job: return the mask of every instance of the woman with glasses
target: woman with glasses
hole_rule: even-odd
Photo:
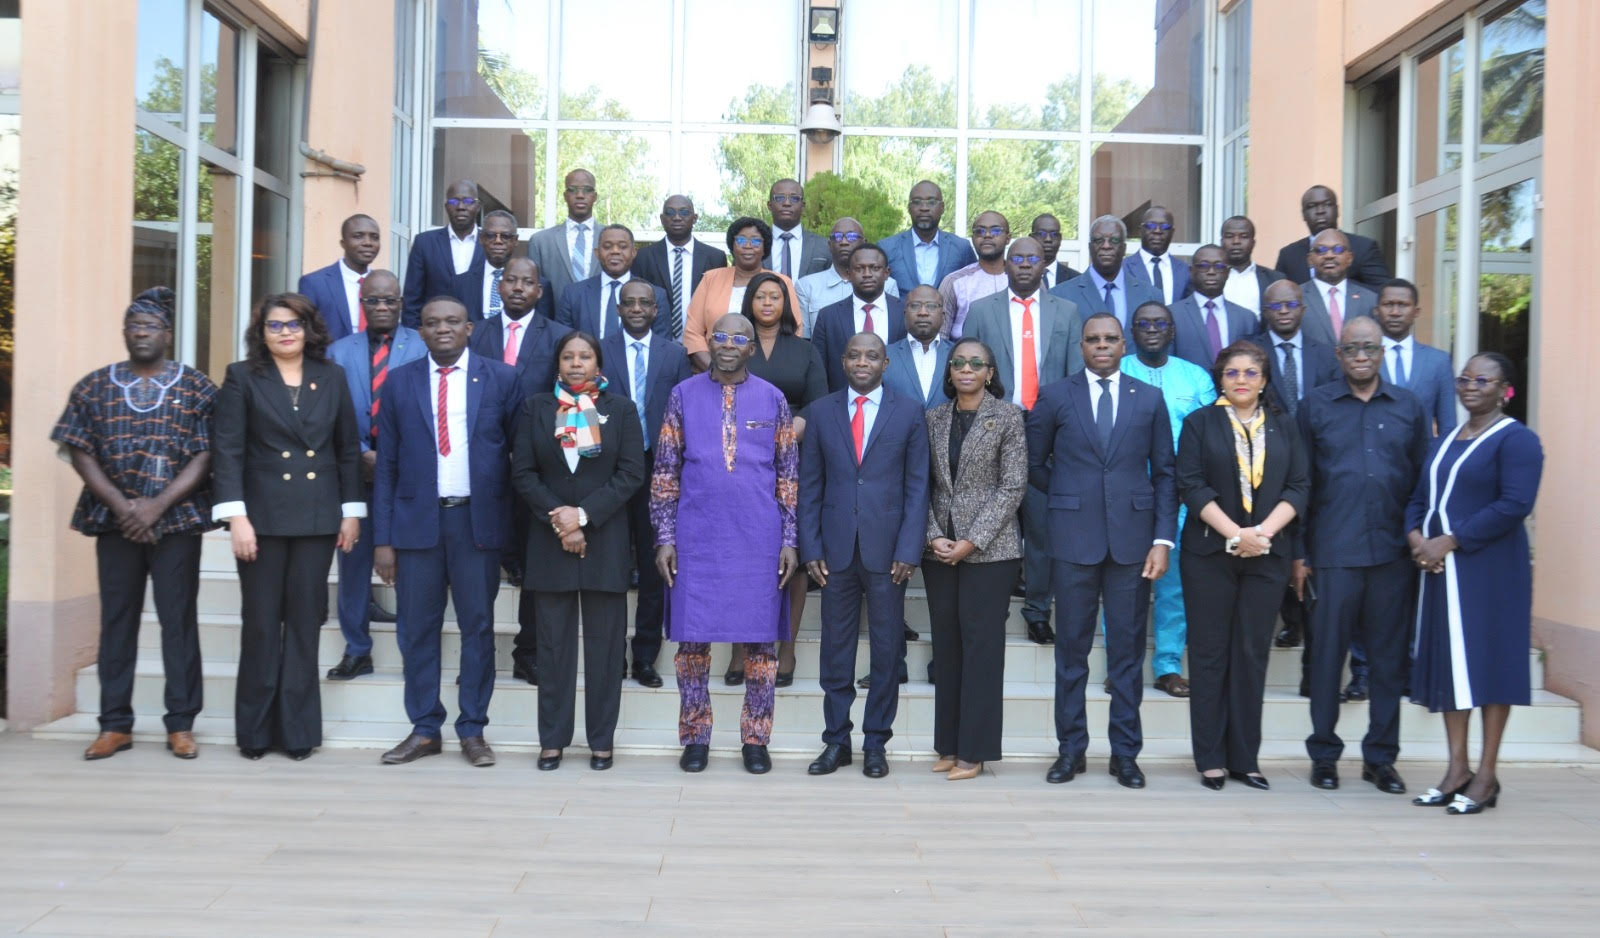
[[[1230,777],[1260,791],[1270,788],[1258,765],[1265,677],[1277,614],[1289,579],[1293,549],[1284,529],[1304,510],[1309,487],[1305,453],[1296,429],[1263,395],[1269,381],[1267,351],[1242,340],[1222,350],[1213,369],[1213,379],[1220,395],[1213,406],[1200,407],[1184,420],[1177,451],[1177,486],[1189,520],[1181,533],[1181,583],[1188,630],[1191,735],[1194,761],[1204,787],[1219,791]]]
[[[682,338],[686,350],[697,371],[706,371],[711,363],[707,339],[712,324],[724,315],[743,313],[745,295],[752,280],[763,271],[763,262],[771,256],[772,238],[770,225],[754,217],[741,217],[731,224],[727,233],[727,246],[733,261],[733,266],[706,271],[691,298]],[[767,271],[778,278],[791,310],[800,308],[792,281],[784,274]],[[797,325],[796,334],[804,335],[803,325]]]
[[[290,293],[266,296],[256,307],[246,333],[247,358],[228,366],[216,408],[213,457],[213,518],[228,524],[242,593],[242,620],[235,702],[236,742],[243,757],[256,760],[272,749],[281,749],[296,761],[306,759],[321,742],[321,715],[317,663],[320,627],[326,614],[329,569],[335,546],[348,554],[359,540],[360,518],[366,517],[357,421],[343,368],[327,360],[328,334],[322,319],[304,295]]]
[[[1476,814],[1497,804],[1501,786],[1496,777],[1498,751],[1511,706],[1531,702],[1527,655],[1530,644],[1531,598],[1530,552],[1524,522],[1534,507],[1544,460],[1538,435],[1502,410],[1514,393],[1515,367],[1504,355],[1484,351],[1468,361],[1456,380],[1457,398],[1469,417],[1461,427],[1436,439],[1407,510],[1408,539],[1420,577],[1411,697],[1413,701],[1443,714],[1450,760],[1440,785],[1413,800],[1419,806],[1444,806],[1452,814]],[[1482,750],[1476,774],[1469,770],[1467,740],[1472,709],[1482,708]]]
[[[1022,409],[1008,402],[989,346],[969,337],[953,346],[942,383],[949,401],[927,411],[932,468],[926,551],[922,565],[932,633],[935,689],[934,772],[944,772],[950,780],[972,779],[980,774],[984,763],[1001,758],[1005,625],[1009,610],[1010,592],[1017,579],[1022,549],[1018,512],[1027,484],[1028,458]]]

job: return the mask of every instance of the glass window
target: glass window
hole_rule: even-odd
[[[1203,116],[1205,0],[1095,0],[1093,20],[1094,76],[1092,130],[1098,132],[1143,133],[1201,133]]]
[[[1144,211],[1152,205],[1164,205],[1174,214],[1174,242],[1200,242],[1201,150],[1199,146],[1140,143],[1106,143],[1096,145],[1091,156],[1092,180],[1092,217],[1109,214],[1123,218],[1132,233]]]
[[[732,4],[729,0],[686,0],[684,30],[682,120],[694,122],[716,122],[796,124],[796,81],[799,71],[798,20],[794,0],[746,0]],[[670,43],[657,42],[669,55]],[[658,74],[666,75],[665,65]],[[793,172],[787,168],[780,176]]]
[[[559,117],[564,120],[667,120],[671,118],[671,83],[663,79],[672,73],[673,4],[668,0],[609,0],[605,3],[571,2],[562,4],[560,91]],[[729,29],[723,51],[724,57],[751,43],[748,31]],[[765,55],[749,55],[746,63],[760,63],[764,72],[768,60]],[[544,55],[546,45],[526,46],[532,54]],[[725,67],[728,58],[718,59],[718,67]],[[521,20],[526,16],[519,7],[516,19]]]
[[[1249,119],[1249,100],[1251,33],[1251,0],[1244,0],[1228,11],[1223,20],[1224,94],[1220,113],[1223,134],[1231,134],[1247,126]]]
[[[255,160],[257,168],[287,183],[291,177],[293,159],[297,151],[295,147],[296,137],[293,129],[293,64],[265,46],[259,46],[257,58]]]
[[[236,154],[239,131],[238,82],[239,46],[237,29],[219,20],[208,11],[201,16],[201,33],[199,78],[201,139],[227,152]]]
[[[293,285],[287,254],[289,214],[289,201],[265,188],[253,186],[253,229],[251,241],[251,280],[256,297],[290,289]]]
[[[1530,0],[1487,23],[1481,32],[1479,64],[1481,129],[1480,142],[1484,153],[1492,152],[1504,146],[1528,141],[1542,134],[1546,4],[1543,0]]]
[[[956,141],[949,138],[852,136],[847,133],[844,138],[842,168],[844,177],[855,179],[885,195],[892,204],[904,209],[911,189],[919,180],[928,179],[938,184],[945,194],[948,216],[943,220],[946,227],[959,223],[954,217]],[[902,219],[909,227],[909,216]]]
[[[679,190],[693,200],[703,229],[709,231],[724,230],[729,222],[740,215],[767,218],[766,202],[771,182],[794,174],[796,138],[789,134],[709,134],[687,133],[682,136],[682,184]]]
[[[235,314],[239,300],[237,294],[239,178],[218,167],[202,161],[199,167],[196,236],[196,298],[193,325],[196,335],[196,367],[208,372],[219,372],[236,357],[235,334]],[[256,295],[263,295],[273,289],[268,285],[256,284]]]
[[[1527,419],[1526,377],[1529,370],[1529,348],[1533,295],[1536,183],[1530,179],[1484,194],[1480,201],[1480,246],[1478,300],[1478,348],[1499,351],[1515,362],[1519,375],[1519,393],[1505,406],[1508,413],[1522,421]]]
[[[1414,121],[1416,126],[1414,180],[1419,183],[1461,166],[1460,150],[1462,129],[1464,44],[1459,39],[1423,58],[1416,65]]]
[[[955,127],[956,119],[957,0],[877,0],[871,3],[846,3],[843,12],[841,54],[843,59],[841,79],[846,89],[842,118],[846,126],[925,127]],[[1007,74],[1017,71],[1008,64],[1000,69]],[[846,131],[846,156],[849,160],[849,135]],[[895,195],[901,201],[909,184]]]
[[[664,159],[668,151],[667,133],[562,129],[558,132],[557,145],[561,163],[558,168],[563,174],[577,168],[587,169],[595,176],[597,186],[595,216],[603,222],[627,225],[636,231],[657,229],[659,225],[660,206],[667,193]]]
[[[136,103],[138,107],[179,127],[183,125],[182,89],[184,80],[187,25],[187,0],[139,0],[136,63]]]
[[[1457,308],[1458,232],[1457,207],[1452,204],[1436,211],[1418,216],[1415,222],[1415,264],[1414,281],[1418,287],[1420,314],[1414,328],[1415,334],[1426,343],[1449,351],[1454,348],[1454,326]]]
[[[1064,240],[1077,239],[1078,195],[1077,146],[1060,146],[1054,141],[1015,140],[973,140],[969,146],[968,175],[968,197],[969,219],[984,211],[997,211],[1005,215],[1014,234],[1026,234],[1033,218],[1044,213],[1055,214],[1060,221]]]
[[[1352,207],[1359,207],[1396,192],[1398,187],[1398,167],[1399,75],[1397,70],[1359,90],[1357,94],[1354,159],[1356,164],[1356,189],[1351,203]]]
[[[975,128],[1079,130],[1081,21],[1080,0],[976,0],[973,10],[969,123]],[[1011,68],[994,67],[1007,62],[1029,62],[1025,75]]]
[[[546,117],[549,5],[548,0],[438,0],[435,42],[435,112],[438,116],[537,119]],[[614,37],[605,33],[605,42],[593,36],[565,45],[563,55],[578,55],[588,49],[590,63],[606,62],[616,74],[625,74],[613,65],[620,60]],[[628,22],[620,14],[614,23]],[[610,5],[599,9],[617,13]],[[641,86],[659,83],[638,81]]]
[[[413,109],[414,69],[414,58],[412,54],[415,44],[414,0],[395,0],[395,42],[394,69],[395,107],[402,112],[410,113]]]
[[[132,293],[136,293],[154,286],[163,285],[178,289],[177,260],[179,238],[181,153],[179,147],[144,130],[135,130],[133,223],[134,229]]]
[[[523,228],[538,227],[544,143],[544,132],[509,129],[481,129],[447,128],[434,131],[433,192],[437,194],[427,209],[432,225],[444,225],[442,196],[448,186],[458,180],[471,180],[478,184],[484,212],[502,209],[512,212]]]

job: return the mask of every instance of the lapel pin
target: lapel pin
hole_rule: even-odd
[[[317,391],[317,386],[315,382],[311,382],[309,385],[309,389],[312,391]]]

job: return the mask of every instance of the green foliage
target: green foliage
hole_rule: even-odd
[[[795,140],[791,134],[727,134],[717,142],[717,163],[722,179],[720,201],[728,207],[724,213],[701,211],[701,224],[709,228],[724,228],[735,218],[743,216],[765,217],[765,203],[773,181],[795,175]],[[742,98],[733,98],[722,118],[728,124],[749,124],[754,123],[787,124],[793,122],[794,92],[792,84],[779,88],[758,85],[748,88]]]
[[[830,172],[823,172],[812,177],[804,186],[805,208],[802,223],[809,231],[828,232],[840,217],[853,217],[860,223],[868,240],[877,241],[887,237],[901,228],[903,212],[879,192],[854,179],[841,177]]]

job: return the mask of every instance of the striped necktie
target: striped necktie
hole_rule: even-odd
[[[385,336],[373,351],[371,363],[371,385],[370,394],[371,400],[369,416],[370,426],[369,436],[375,443],[378,433],[378,418],[381,401],[381,391],[386,379],[389,360],[391,337]]]

